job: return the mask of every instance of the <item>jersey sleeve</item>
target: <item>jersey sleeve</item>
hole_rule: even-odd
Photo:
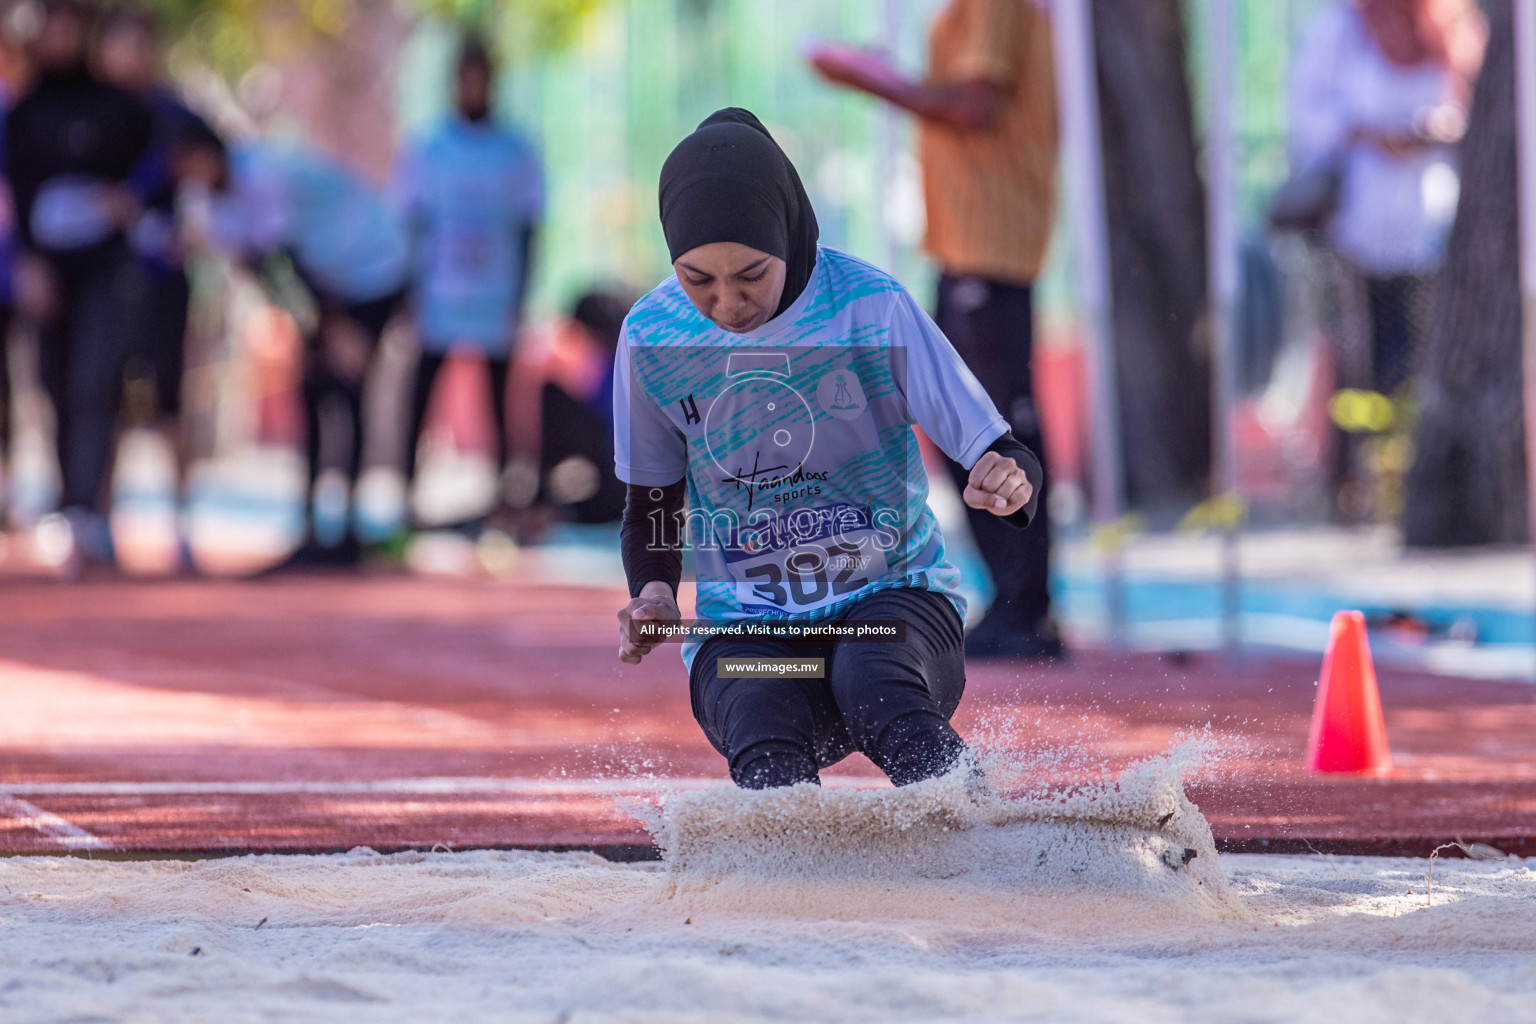
[[[616,476],[625,483],[646,486],[667,486],[683,478],[687,469],[687,447],[685,438],[635,380],[629,323],[626,319],[615,355],[613,398],[614,443]]]
[[[999,414],[985,390],[929,315],[903,290],[897,295],[890,322],[890,342],[898,349],[897,380],[905,395],[910,416],[950,459],[969,469],[993,441],[1009,431],[1008,422]]]

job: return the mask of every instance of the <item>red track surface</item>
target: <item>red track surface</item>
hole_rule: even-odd
[[[671,649],[632,669],[614,659],[616,592],[532,583],[382,578],[288,578],[254,582],[107,582],[78,586],[0,580],[0,851],[215,851],[417,846],[635,844],[649,839],[618,805],[622,789],[655,787],[653,779],[723,779],[723,765],[692,722],[681,664]],[[1033,751],[1070,750],[1039,777],[1068,782],[1164,749],[1179,731],[1210,725],[1222,755],[1191,791],[1228,847],[1417,850],[1459,835],[1536,853],[1536,687],[1381,670],[1381,685],[1396,771],[1385,779],[1309,776],[1301,766],[1317,667],[1311,659],[1265,659],[1227,667],[1214,658],[1176,659],[1084,651],[1060,668],[973,663],[958,723],[963,734],[1002,733],[1008,745]],[[855,757],[835,773],[874,776],[873,766]]]

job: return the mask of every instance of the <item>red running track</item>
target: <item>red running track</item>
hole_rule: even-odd
[[[0,852],[123,854],[501,845],[606,847],[635,854],[650,840],[623,805],[658,788],[724,779],[723,765],[692,722],[680,661],[668,648],[639,667],[621,666],[613,654],[618,591],[508,581],[381,577],[288,577],[250,582],[101,582],[75,586],[0,580]],[[1301,765],[1317,668],[1313,659],[1269,658],[1225,666],[1220,660],[1081,651],[1062,667],[973,662],[958,724],[962,732],[1028,754],[1027,782],[1067,783],[1163,750],[1182,732],[1209,726],[1219,754],[1190,789],[1226,848],[1419,852],[1457,836],[1536,854],[1536,687],[1383,669],[1379,675],[1396,770],[1384,779],[1311,776]],[[857,756],[831,772],[840,778],[879,776]]]

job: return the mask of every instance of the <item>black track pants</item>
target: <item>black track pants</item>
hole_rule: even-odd
[[[919,589],[900,588],[878,592],[859,601],[842,621],[899,620],[906,622],[906,640],[889,642],[847,641],[804,643],[767,639],[719,636],[706,641],[695,657],[690,683],[694,715],[713,747],[727,758],[733,780],[743,788],[766,788],[818,781],[818,770],[838,762],[856,749],[867,756],[900,786],[945,773],[966,748],[949,723],[964,690],[963,623],[951,602],[941,594]],[[720,678],[716,659],[724,657],[825,658],[824,679]]]

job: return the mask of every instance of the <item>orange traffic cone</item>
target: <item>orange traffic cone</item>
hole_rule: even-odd
[[[1377,684],[1367,638],[1364,615],[1358,611],[1340,611],[1333,616],[1328,647],[1323,661],[1307,753],[1307,768],[1321,772],[1381,773],[1390,770],[1391,762]]]

